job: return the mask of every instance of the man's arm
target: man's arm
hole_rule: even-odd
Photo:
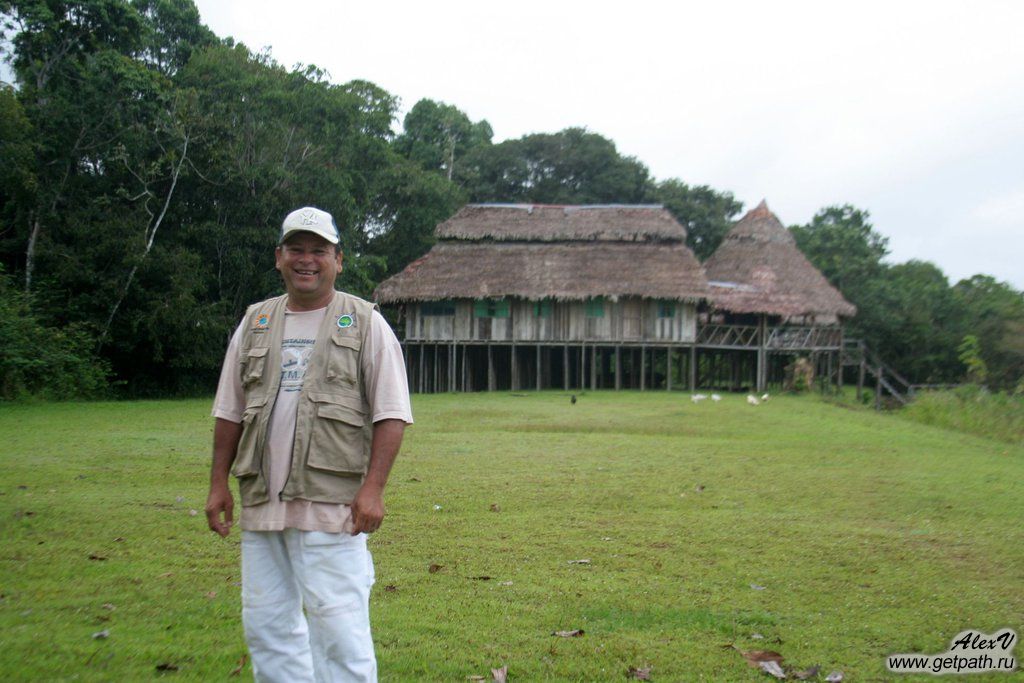
[[[364,482],[351,503],[352,535],[362,532],[371,533],[378,529],[385,515],[383,500],[383,493],[390,471],[399,451],[405,428],[405,421],[398,419],[385,419],[374,423],[370,460]]]
[[[208,499],[205,508],[209,528],[223,537],[228,536],[233,520],[233,499],[229,485],[230,468],[236,456],[237,447],[242,431],[242,424],[221,418],[215,420],[213,452]]]

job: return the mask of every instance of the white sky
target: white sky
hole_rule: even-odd
[[[817,1],[747,0],[687,2],[636,0],[626,3],[520,0],[516,2],[367,0],[196,0],[204,22],[221,37],[232,36],[256,51],[268,45],[282,65],[314,64],[327,70],[335,83],[365,78],[402,99],[402,116],[422,97],[443,101],[493,125],[496,141],[580,125],[614,140],[621,153],[639,158],[658,180],[673,177],[731,192],[750,209],[763,198],[786,225],[805,222],[826,204],[849,203],[870,211],[876,230],[890,239],[893,263],[916,258],[935,262],[952,281],[982,272],[1024,288],[1024,2],[989,0]]]

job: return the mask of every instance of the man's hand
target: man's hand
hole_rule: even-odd
[[[227,484],[222,486],[212,485],[210,490],[205,508],[209,528],[223,537],[228,537],[233,521],[233,498]],[[223,512],[223,520],[220,518]]]
[[[217,417],[214,428],[214,440],[209,492],[205,509],[209,528],[223,537],[227,537],[233,522],[233,500],[228,483],[230,469],[235,456],[242,429],[241,424]]]
[[[391,467],[399,451],[406,423],[398,419],[385,419],[374,423],[370,460],[365,480],[352,502],[350,508],[353,535],[364,532],[370,534],[379,528],[385,515],[383,500],[383,493]]]
[[[352,527],[352,536],[361,533],[372,533],[379,528],[385,515],[382,493],[374,487],[363,485],[357,493],[350,506]]]

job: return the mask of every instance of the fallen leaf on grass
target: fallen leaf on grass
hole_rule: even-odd
[[[494,683],[506,683],[507,679],[508,668],[506,664],[500,668],[493,669],[492,667],[491,672]]]
[[[761,591],[759,590],[764,590],[767,588],[766,587],[751,583],[750,586],[751,589]]]
[[[179,671],[179,666],[169,663],[162,663],[155,666],[156,670],[161,672],[168,671]]]
[[[487,581],[491,580],[492,577],[491,577],[487,575],[481,575],[479,576],[474,576],[469,578],[472,580]]]
[[[387,585],[383,588],[385,592],[395,592],[398,590],[397,586],[393,585]]]
[[[184,497],[179,495],[180,496],[176,496],[176,502],[180,503],[184,501],[185,499]]]
[[[122,537],[117,537],[114,539],[114,542],[124,542],[126,538]]]
[[[704,491],[706,486],[702,485],[698,485],[694,488],[695,492],[700,493]]]
[[[99,561],[105,561],[108,559],[106,556],[102,556],[97,554],[90,554],[88,559],[90,560]]]
[[[513,585],[513,581],[509,580],[511,581],[504,581],[499,583],[499,585],[504,586],[511,586]]]
[[[109,629],[105,629],[101,631],[92,634],[92,638],[97,640],[101,639],[105,639],[109,637],[110,633]]]
[[[194,509],[190,509],[189,511],[189,515],[192,516],[197,516],[198,512]]]
[[[552,633],[553,636],[564,637],[564,638],[575,637],[579,637],[584,635],[584,629],[573,629],[575,630],[561,631],[556,631]]]
[[[173,576],[173,572],[167,572],[158,576],[157,578],[169,578]]]
[[[844,674],[840,671],[836,671],[831,673],[827,676],[825,680],[829,683],[841,683],[844,679]]]
[[[501,509],[499,505],[495,503],[490,504],[490,511],[495,512],[500,512]]]
[[[14,514],[15,519],[20,519],[24,517],[30,517],[35,515],[35,512],[31,511],[27,511],[17,510]]]
[[[229,675],[232,676],[238,676],[243,671],[248,659],[248,654],[243,654],[240,658],[238,664],[235,669],[232,670]]]
[[[411,478],[407,480],[410,482],[418,482],[422,481],[420,479],[415,477],[411,477]]]
[[[794,677],[799,680],[805,680],[816,677],[820,670],[820,666],[815,665],[803,671],[794,673]]]
[[[572,560],[568,561],[568,564],[588,565],[592,564],[590,559],[578,559],[576,560]]]
[[[215,591],[210,591],[205,594],[205,598],[211,599],[215,598],[217,596],[217,592]]]
[[[442,570],[445,566],[438,564],[431,564],[428,568],[429,573],[433,574],[438,572]]]
[[[638,668],[636,667],[630,667],[627,673],[627,678],[630,678],[638,680],[651,680],[650,674],[653,667]]]
[[[760,668],[761,663],[770,661],[779,664],[785,659],[782,655],[773,651],[760,650],[744,651],[739,651],[751,667]]]
[[[484,676],[476,675],[469,675],[468,677],[467,675],[467,680],[477,682],[482,681],[486,681],[486,678]]]
[[[779,679],[786,679],[786,674],[776,661],[765,661],[759,663],[760,669],[772,676]]]

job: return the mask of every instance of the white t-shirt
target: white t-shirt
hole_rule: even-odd
[[[266,447],[268,490],[273,492],[282,490],[290,470],[298,400],[305,372],[318,330],[327,312],[326,308],[298,313],[286,310],[281,359],[281,381],[275,405],[269,421]],[[386,419],[399,419],[409,424],[413,423],[405,367],[400,344],[384,318],[374,309],[361,355],[364,389],[374,423]],[[336,533],[349,530],[349,506],[300,500],[282,501],[272,495],[267,503],[242,508],[240,526],[245,531],[274,531],[289,528]],[[242,421],[245,403],[239,372],[238,351],[245,322],[244,318],[232,337],[225,357],[212,412],[213,416],[238,423]]]

